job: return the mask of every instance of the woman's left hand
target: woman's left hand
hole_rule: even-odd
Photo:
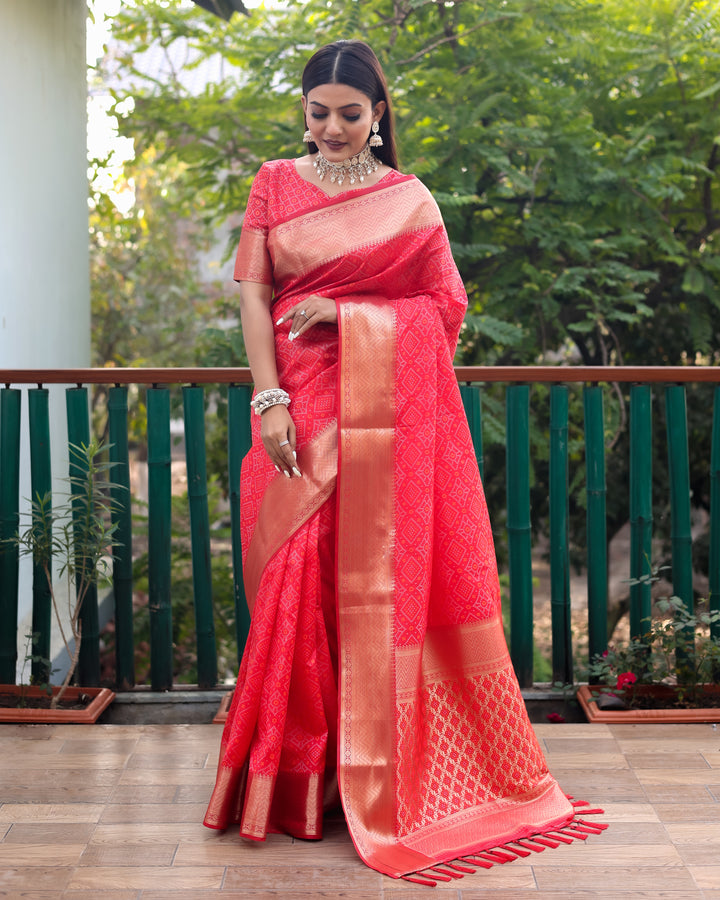
[[[311,294],[302,301],[286,311],[276,323],[278,325],[291,320],[291,326],[288,338],[292,341],[311,328],[319,323],[332,324],[337,324],[337,308],[334,300],[320,295]]]

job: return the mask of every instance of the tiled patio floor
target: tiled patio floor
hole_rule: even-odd
[[[234,832],[222,834],[205,829],[201,821],[214,778],[221,726],[204,725],[128,726],[0,726],[0,897],[28,900],[247,900],[267,898],[347,898],[351,900],[411,900],[436,896],[449,900],[588,900],[599,897],[627,900],[720,900],[720,729],[709,725],[643,726],[536,725],[551,768],[567,792],[605,808],[610,826],[602,835],[487,870],[433,889],[395,881],[366,868],[358,859],[342,821],[330,822],[323,842],[302,842],[279,836],[263,844],[241,841]]]

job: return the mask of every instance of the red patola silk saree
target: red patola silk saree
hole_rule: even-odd
[[[274,327],[280,385],[290,394],[302,480],[279,477],[260,442],[258,417],[253,417],[254,443],[242,471],[244,576],[252,624],[222,741],[217,781],[204,824],[217,829],[239,824],[241,836],[259,840],[275,830],[306,838],[321,838],[323,810],[341,801],[353,842],[366,864],[395,878],[535,836],[547,847],[592,833],[595,826],[573,824],[574,807],[549,773],[524,707],[505,644],[492,536],[480,477],[451,361],[467,302],[438,208],[418,179],[392,171],[376,185],[330,197],[298,176],[291,159],[265,163],[254,183],[238,252],[236,278],[274,285],[273,319],[313,292],[336,300],[339,326],[319,325],[290,343],[288,322]],[[507,849],[472,857],[475,867],[498,862]],[[516,856],[538,847],[526,842],[512,848]]]

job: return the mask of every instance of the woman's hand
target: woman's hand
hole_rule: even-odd
[[[286,477],[301,477],[301,473],[297,467],[295,451],[296,445],[296,429],[287,407],[281,404],[269,408],[261,414],[261,435],[265,450],[278,471],[282,471]]]
[[[292,321],[288,340],[292,341],[318,323],[337,324],[337,308],[334,300],[316,294],[312,294],[285,312],[276,324],[279,325],[287,321]]]

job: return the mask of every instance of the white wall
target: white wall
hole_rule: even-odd
[[[85,50],[86,0],[0,0],[0,368],[61,368],[90,365],[90,322],[86,140],[86,54]],[[53,388],[50,395],[52,460],[56,479],[67,474],[65,403],[62,388]],[[27,394],[23,392],[23,446],[21,456],[21,498],[30,496],[29,451],[27,440]],[[29,628],[31,596],[28,566],[22,566],[20,596],[21,601],[20,650],[24,644],[22,636]]]

